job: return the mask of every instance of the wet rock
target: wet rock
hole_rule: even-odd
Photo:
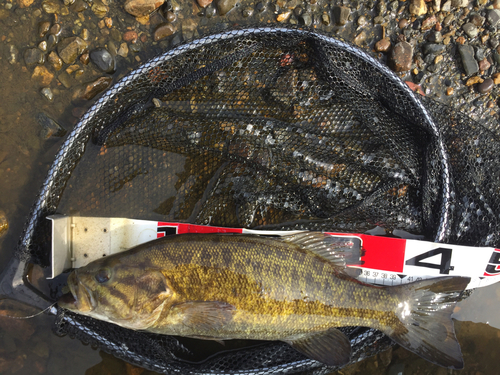
[[[164,3],[164,0],[127,0],[124,5],[125,11],[134,16],[139,17],[147,16],[148,15],[159,7]]]
[[[27,66],[31,66],[37,64],[43,64],[45,60],[45,57],[43,53],[40,49],[36,48],[30,48],[25,51],[24,55],[24,59]]]
[[[484,24],[485,18],[481,16],[478,14],[473,14],[470,19],[470,22],[474,24],[475,26],[480,27]]]
[[[478,92],[481,94],[485,94],[490,92],[494,86],[495,85],[493,80],[491,78],[487,78],[481,83],[477,86]]]
[[[78,37],[69,37],[71,38],[66,38],[59,44],[58,49],[58,53],[61,59],[67,64],[73,64],[78,56],[85,52],[89,45],[82,39]]]
[[[218,0],[217,5],[217,9],[219,14],[222,16],[226,14],[235,7],[236,3],[237,5],[238,0]]]
[[[384,17],[380,16],[377,16],[373,19],[375,25],[376,24],[381,24],[385,22]]]
[[[32,5],[34,1],[35,0],[20,0],[19,4],[20,8],[26,8]]]
[[[45,41],[43,41],[39,43],[38,47],[42,52],[46,52],[47,50],[47,42]]]
[[[112,55],[104,48],[98,48],[90,52],[90,60],[102,71],[107,73],[111,73],[115,71],[115,61]]]
[[[324,12],[321,17],[321,20],[322,24],[327,25],[327,26],[330,25],[330,16],[325,12]]]
[[[0,237],[6,234],[7,231],[9,226],[8,221],[6,215],[4,211],[0,210]],[[2,161],[4,160],[0,160],[0,162]]]
[[[198,3],[200,7],[204,8],[208,6],[208,5],[212,3],[213,0],[197,0],[197,4]]]
[[[489,11],[487,15],[487,19],[490,25],[492,26],[496,26],[500,20],[500,10],[498,9],[493,9]]]
[[[422,23],[421,28],[422,31],[429,30],[436,24],[437,20],[435,15],[432,15],[424,20]]]
[[[9,373],[13,374],[19,371],[24,367],[25,357],[26,356],[19,355],[14,359],[12,359],[0,357],[0,373]]]
[[[36,115],[36,119],[40,126],[41,127],[40,136],[43,139],[47,139],[51,137],[61,137],[66,134],[66,130],[50,117],[44,113],[41,112]]]
[[[451,0],[451,6],[455,8],[464,8],[468,6],[469,4],[469,0]]]
[[[49,30],[51,25],[52,24],[48,21],[42,21],[44,22],[40,22],[38,26],[38,34],[40,38],[44,37]]]
[[[399,28],[403,29],[409,25],[409,23],[407,19],[401,19],[398,24]]]
[[[251,8],[245,8],[242,12],[242,16],[245,18],[251,17],[253,14],[254,10]]]
[[[50,35],[54,35],[56,36],[60,35],[60,34],[62,30],[61,24],[57,23],[56,23],[49,29],[49,33]]]
[[[441,8],[442,11],[445,12],[449,12],[451,9],[451,0],[449,0],[445,2]]]
[[[158,41],[167,37],[174,34],[176,31],[176,29],[174,25],[170,23],[162,23],[155,29],[154,34],[153,36],[155,41]]]
[[[310,26],[311,25],[313,20],[312,17],[311,13],[307,12],[306,12],[299,16],[299,22],[304,25],[306,26]]]
[[[208,6],[205,11],[205,15],[207,18],[211,18],[215,16],[217,11],[215,7],[211,6]]]
[[[475,57],[477,61],[481,61],[481,60],[485,59],[485,54],[486,50],[483,48],[479,48],[479,46],[476,50]]]
[[[260,2],[256,4],[255,8],[259,13],[263,12],[266,8],[266,7],[265,3],[261,2]]]
[[[136,31],[131,30],[126,32],[123,35],[123,40],[130,43],[136,43],[138,39],[138,35]]]
[[[164,16],[167,21],[168,22],[172,23],[176,21],[177,17],[175,13],[170,11],[168,11],[164,13]]]
[[[396,72],[401,72],[410,70],[412,61],[413,51],[413,47],[409,43],[405,41],[401,41],[395,45],[390,56],[390,64],[392,69]]]
[[[117,54],[123,57],[127,57],[129,51],[127,43],[122,43],[119,48],[117,52]]]
[[[50,88],[46,87],[41,90],[41,94],[49,101],[51,102],[53,99],[53,93]]]
[[[82,12],[88,9],[89,7],[88,3],[84,0],[76,0],[72,6],[71,5],[71,10],[74,12]]]
[[[15,64],[18,60],[19,51],[17,49],[14,45],[10,45],[9,48],[9,52],[8,61],[11,65]]]
[[[495,85],[496,85],[500,84],[500,73],[495,73],[492,78],[493,78],[493,81]]]
[[[111,85],[112,79],[109,77],[101,77],[96,80],[87,84],[79,90],[77,90],[73,98],[78,99],[90,100],[100,93],[104,91]]]
[[[36,66],[32,75],[31,79],[43,86],[49,86],[51,82],[54,77],[54,75],[48,71],[46,67],[44,66]]]
[[[375,50],[378,52],[387,52],[390,48],[391,46],[390,39],[386,37],[378,41],[375,45]]]
[[[16,313],[10,310],[0,310],[0,328],[8,334],[23,342],[26,342],[32,336],[35,331],[32,321],[22,320],[9,318]]]
[[[277,16],[277,21],[280,22],[284,22],[289,19],[293,11],[289,10],[288,11],[281,13]]]
[[[367,37],[367,33],[363,30],[355,37],[353,41],[354,43],[355,44],[359,46],[363,44],[366,41]]]
[[[44,0],[42,3],[42,8],[45,12],[49,14],[58,13],[60,12],[60,6],[58,2],[51,0]]]
[[[334,6],[332,12],[333,16],[337,25],[344,26],[347,22],[350,14],[350,10],[348,7],[342,6]]]
[[[73,4],[74,4],[75,0],[63,0],[63,2],[65,6],[69,6]]]
[[[424,54],[424,55],[440,53],[444,51],[446,47],[446,45],[429,43],[424,45],[422,50]]]
[[[423,15],[427,13],[427,6],[424,0],[411,0],[410,6],[409,9],[411,14],[414,15],[419,16]]]
[[[109,8],[101,2],[97,1],[96,1],[92,4],[91,8],[92,12],[99,18],[101,18],[105,17],[109,10]]]
[[[467,23],[463,25],[462,28],[465,32],[470,38],[473,38],[477,36],[479,31],[478,30],[476,26],[472,23]]]
[[[55,51],[52,51],[48,56],[48,61],[53,67],[56,71],[58,71],[62,68],[63,64],[63,62],[61,58],[59,57]]]
[[[443,37],[441,33],[437,31],[435,32],[430,33],[428,38],[429,42],[434,43],[440,43],[443,41]]]
[[[55,47],[57,44],[59,40],[59,37],[55,35],[51,34],[47,39],[47,49],[49,50]]]
[[[491,66],[490,61],[489,63],[488,59],[484,58],[479,63],[479,69],[482,71],[487,71]]]
[[[478,64],[474,57],[474,50],[472,46],[466,45],[460,45],[458,47],[464,69],[467,76],[474,74],[478,72],[479,68]]]
[[[478,83],[481,83],[485,81],[480,77],[478,76],[473,76],[475,77],[471,77],[466,81],[465,85],[468,86],[472,86]]]

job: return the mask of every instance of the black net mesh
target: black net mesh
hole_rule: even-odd
[[[263,229],[299,229],[362,232],[380,225],[388,231],[399,229],[422,235],[429,240],[459,244],[499,246],[498,214],[500,179],[497,158],[499,147],[497,125],[483,126],[432,101],[420,99],[390,71],[363,52],[342,41],[306,30],[277,28],[255,28],[221,33],[180,45],[141,66],[118,82],[84,115],[59,152],[32,213],[16,255],[42,265],[49,265],[49,223],[44,217],[57,212],[72,215],[124,217]],[[257,343],[211,355],[196,364],[197,354],[175,339],[127,330],[60,310],[56,324],[58,333],[68,333],[126,360],[160,372],[203,373],[261,373],[312,371],[318,374],[332,370],[304,357],[284,343]],[[391,341],[376,331],[363,328],[344,328],[353,343],[353,362],[389,347]]]

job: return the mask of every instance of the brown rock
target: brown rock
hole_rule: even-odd
[[[163,4],[165,0],[127,0],[124,5],[124,8],[128,13],[137,17],[141,17],[149,15],[152,12]]]
[[[401,19],[399,22],[398,26],[402,29],[406,27],[409,23],[407,19]]]
[[[48,56],[48,62],[53,66],[56,71],[58,71],[62,68],[63,64],[63,62],[60,57],[59,57],[55,51],[52,51]]]
[[[277,16],[277,21],[279,22],[283,22],[287,20],[291,16],[292,12],[293,11],[289,10],[287,11],[282,13]]]
[[[22,8],[27,8],[27,7],[31,6],[34,1],[35,0],[20,0],[19,5]]]
[[[204,8],[208,6],[208,5],[212,3],[213,0],[197,0],[197,4],[198,3],[200,7]]]
[[[500,0],[494,0],[493,5],[494,9],[500,9]]]
[[[448,87],[446,91],[446,95],[449,96],[453,95],[454,91],[455,90],[451,87]]]
[[[45,66],[36,66],[32,75],[31,79],[35,81],[39,84],[43,86],[49,86],[54,76],[53,74],[49,72]]]
[[[100,93],[106,90],[110,85],[113,80],[109,77],[101,77],[96,80],[92,82],[87,84],[82,90],[78,90],[74,98],[75,99],[81,98],[79,99],[89,100],[93,98]]]
[[[176,28],[170,23],[164,23],[162,24],[161,24],[155,29],[154,34],[154,40],[157,41],[167,37],[174,34],[176,32]]]
[[[492,89],[494,86],[494,81],[490,78],[488,78],[479,84],[477,88],[479,93],[484,94],[489,93]]]
[[[500,73],[495,73],[492,78],[493,78],[494,83],[495,85],[500,84]]]
[[[71,37],[65,39],[59,44],[58,48],[58,52],[61,59],[67,64],[73,64],[78,56],[85,52],[88,47],[87,43],[82,39],[78,37]]]
[[[391,46],[390,39],[386,37],[378,41],[375,45],[375,50],[378,52],[387,52]]]
[[[484,81],[481,77],[477,76],[476,76],[469,78],[466,82],[466,86],[471,86],[478,83],[482,83]]]
[[[410,8],[410,13],[413,15],[419,16],[423,15],[427,13],[427,6],[424,0],[411,0]]]
[[[9,316],[15,316],[15,311],[7,310],[0,310],[0,328],[8,334],[23,342],[28,340],[32,336],[35,331],[32,322],[25,320],[13,319]]]
[[[123,40],[130,43],[136,43],[138,38],[138,35],[136,31],[130,30],[123,34]]]
[[[437,31],[441,31],[442,29],[442,27],[441,23],[437,22],[435,26],[435,30]]]
[[[50,28],[51,24],[49,21],[42,21],[44,22],[40,22],[38,26],[38,33],[40,38],[42,38],[46,35]]]
[[[113,24],[112,18],[110,17],[105,17],[104,20],[105,24],[108,29],[112,29],[111,28]]]
[[[479,69],[483,71],[485,71],[489,69],[491,65],[489,61],[485,58],[479,62]]]
[[[365,31],[363,30],[355,37],[353,41],[354,43],[355,44],[359,46],[360,45],[366,41],[367,37],[367,35]]]
[[[395,45],[391,53],[390,58],[390,64],[392,69],[396,72],[401,72],[410,70],[412,61],[413,53],[413,48],[409,43],[405,41],[401,41]]]
[[[432,15],[424,20],[422,23],[421,29],[422,31],[427,30],[429,30],[436,24],[437,20],[435,15]]]
[[[465,42],[465,38],[462,36],[461,36],[457,38],[456,41],[459,44],[463,45]]]
[[[89,52],[87,52],[83,53],[80,57],[80,62],[85,65],[89,65],[88,64],[90,60],[90,56]]]

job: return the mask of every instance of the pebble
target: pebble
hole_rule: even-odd
[[[49,53],[48,57],[48,61],[56,71],[58,71],[62,68],[63,64],[63,62],[61,58],[59,57],[55,51],[53,51]]]
[[[479,63],[479,69],[483,71],[487,71],[491,66],[490,61],[489,63],[488,59],[484,58]]]
[[[462,28],[469,37],[472,38],[476,37],[478,34],[478,28],[472,23],[467,23],[463,25]]]
[[[485,94],[490,92],[494,86],[495,85],[493,79],[489,78],[487,78],[481,83],[477,86],[478,92],[481,94]]]
[[[217,3],[217,8],[219,15],[223,16],[233,9],[238,1],[239,0],[219,0]]]
[[[367,22],[367,20],[365,16],[360,16],[357,20],[357,25],[360,27],[364,26]]]
[[[208,6],[208,5],[212,3],[213,0],[197,0],[197,4],[198,3],[200,7],[204,8]]]
[[[260,2],[256,4],[255,8],[259,13],[263,12],[266,8],[266,7],[265,3],[261,2]]]
[[[83,53],[80,57],[80,59],[79,59],[82,64],[87,65],[90,61],[90,56],[88,52]]]
[[[39,84],[39,85],[44,86],[49,86],[54,76],[53,74],[49,72],[47,68],[44,66],[36,66],[33,73],[31,77],[31,79]]]
[[[90,54],[90,60],[102,71],[108,73],[113,73],[115,70],[115,61],[112,55],[104,48],[98,48],[91,51]]]
[[[124,5],[125,11],[134,16],[139,17],[147,16],[148,15],[159,7],[164,3],[164,0],[127,0]]]
[[[446,95],[450,96],[453,95],[454,91],[454,90],[452,87],[448,87],[446,91]]]
[[[429,34],[428,38],[429,42],[434,43],[440,43],[444,40],[443,39],[441,32],[436,31]]]
[[[365,42],[367,38],[367,33],[363,30],[354,38],[353,43],[359,46]]]
[[[60,24],[59,23],[55,23],[49,30],[49,34],[52,35],[59,36],[62,30],[62,28]]]
[[[446,27],[450,26],[454,20],[454,18],[453,14],[449,14],[449,15],[445,17],[443,21],[443,25]]]
[[[312,22],[312,17],[311,13],[307,12],[305,13],[303,13],[299,18],[300,23],[306,26],[311,26]]]
[[[205,11],[205,15],[207,18],[211,18],[215,16],[217,12],[216,8],[212,6],[208,6]]]
[[[58,36],[52,34],[48,36],[47,41],[47,49],[50,50],[54,48],[57,44],[59,39]]]
[[[332,12],[334,18],[337,25],[342,26],[346,24],[348,20],[350,14],[350,10],[348,7],[342,6],[334,6]]]
[[[138,35],[136,31],[131,30],[126,32],[123,35],[123,40],[130,43],[136,43],[138,39]]]
[[[76,0],[74,4],[72,5],[71,10],[78,13],[87,10],[89,7],[88,3],[84,0]]]
[[[47,139],[51,137],[61,137],[66,134],[66,130],[54,120],[43,112],[39,112],[36,116],[37,121],[41,127],[40,135],[42,139]]]
[[[426,14],[427,12],[427,6],[424,0],[411,0],[411,3],[409,9],[411,14],[416,16],[420,16]]]
[[[45,41],[43,41],[39,43],[38,47],[42,52],[46,52],[47,50],[47,42]]]
[[[500,20],[500,10],[498,9],[493,9],[489,11],[487,15],[487,19],[490,25],[492,26],[496,26]]]
[[[493,81],[495,85],[500,84],[500,73],[495,73],[492,78],[493,78]]]
[[[14,45],[10,45],[9,48],[9,53],[8,60],[9,64],[13,65],[13,64],[17,63],[18,59],[18,55],[19,53],[17,49]]]
[[[446,47],[445,45],[439,44],[428,43],[423,46],[422,50],[424,54],[424,55],[440,53],[444,51]]]
[[[458,47],[464,69],[467,76],[474,74],[478,72],[479,68],[478,64],[474,57],[474,50],[472,46],[466,45],[460,45]]]
[[[325,25],[330,25],[330,16],[325,12],[324,12],[321,17],[321,22]]]
[[[445,12],[450,12],[451,8],[451,1],[449,0],[445,2],[441,8],[442,11]]]
[[[49,30],[51,25],[52,24],[48,21],[42,21],[44,22],[40,22],[38,26],[38,34],[40,38],[43,38]]]
[[[59,3],[56,2],[51,0],[44,0],[42,3],[42,8],[46,13],[50,14],[59,13],[60,9],[60,7]]]
[[[390,58],[390,64],[392,68],[395,72],[401,72],[410,70],[412,61],[413,53],[413,47],[409,43],[405,41],[401,41],[395,45],[391,53]]]
[[[432,15],[424,20],[422,23],[421,28],[422,31],[429,30],[436,24],[437,20],[435,15]]]
[[[35,0],[20,0],[19,5],[20,3],[20,8],[26,8],[32,5],[34,1]]]
[[[58,53],[60,58],[67,64],[73,64],[78,56],[85,52],[88,47],[87,43],[82,39],[78,37],[70,37],[62,40],[58,47]]]
[[[49,101],[51,102],[53,99],[53,93],[49,87],[46,87],[41,90],[41,94]]]
[[[30,48],[25,51],[24,55],[24,59],[27,66],[31,66],[37,64],[43,64],[45,60],[45,57],[43,53],[40,49],[36,48]]]
[[[127,57],[129,51],[127,43],[122,43],[119,48],[117,52],[117,54],[123,57]]]
[[[402,29],[408,26],[409,23],[407,19],[401,19],[399,22],[398,26]]]
[[[500,9],[500,0],[494,0],[493,3],[493,8],[496,9]]]
[[[391,46],[390,39],[386,37],[378,41],[375,45],[375,50],[378,52],[387,52],[390,48]]]
[[[292,11],[288,10],[288,11],[281,13],[277,16],[277,21],[280,22],[284,22],[289,19],[292,13]]]
[[[455,8],[464,8],[468,6],[469,4],[469,0],[451,0],[451,6]]]
[[[471,86],[476,84],[478,83],[482,83],[484,81],[481,77],[477,76],[473,76],[475,77],[471,77],[467,80],[465,85],[467,86]]]
[[[167,37],[174,34],[176,31],[176,29],[174,25],[170,23],[162,23],[155,29],[154,34],[154,41],[158,41]]]
[[[69,6],[73,4],[75,1],[76,0],[63,0],[63,2],[65,6]]]
[[[171,11],[166,11],[164,15],[166,20],[171,23],[176,21],[177,18],[175,13]]]
[[[87,84],[82,90],[77,90],[77,97],[86,100],[90,100],[100,93],[104,91],[111,85],[112,79],[109,77],[101,77],[96,80],[92,82]]]
[[[0,237],[4,235],[7,231],[9,226],[8,221],[6,215],[4,211],[0,210]]]
[[[481,16],[478,14],[473,14],[470,19],[470,23],[471,21],[475,26],[480,27],[484,24],[485,18]]]

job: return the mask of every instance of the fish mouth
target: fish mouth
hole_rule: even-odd
[[[70,292],[65,294],[59,298],[58,303],[59,306],[66,309],[81,312],[79,313],[89,312],[93,310],[95,305],[95,300],[90,289],[85,286],[79,279],[76,271],[73,271],[68,278],[67,282]]]

